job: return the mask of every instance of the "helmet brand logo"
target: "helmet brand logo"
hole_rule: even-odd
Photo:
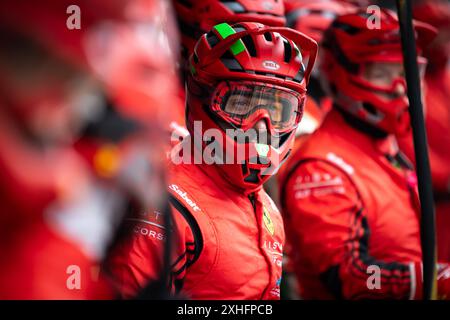
[[[272,70],[278,70],[280,67],[276,62],[268,60],[265,60],[262,64],[265,69]]]

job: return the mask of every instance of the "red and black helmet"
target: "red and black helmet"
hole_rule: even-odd
[[[301,119],[308,81],[317,53],[317,43],[312,39],[292,29],[281,27],[270,27],[257,23],[248,22],[232,25],[224,23],[215,26],[211,31],[200,38],[189,61],[191,70],[187,86],[187,127],[193,137],[199,134],[194,128],[194,121],[201,121],[203,134],[209,129],[227,131],[219,123],[225,123],[229,127],[246,132],[262,119],[266,122],[268,130],[272,136],[281,137],[279,146],[248,141],[240,143],[227,134],[222,135],[218,142],[222,148],[222,155],[226,155],[228,160],[231,151],[233,161],[219,166],[226,177],[232,184],[245,190],[254,190],[262,185],[270,176],[276,172],[291,150],[296,128]],[[246,153],[240,158],[237,150],[239,146],[245,146]],[[267,161],[259,161],[262,157]],[[203,143],[202,148],[208,147]],[[231,149],[224,146],[233,146]]]
[[[379,25],[373,28],[367,24],[371,15],[364,10],[338,17],[324,34],[321,62],[321,70],[325,76],[326,84],[337,106],[385,132],[403,134],[410,129],[408,107],[407,95],[397,96],[396,91],[399,85],[403,87],[406,93],[406,84],[404,76],[394,80],[391,85],[380,87],[363,78],[364,67],[371,63],[384,62],[403,63],[399,23],[395,13],[386,9],[381,9],[379,16]],[[417,51],[419,56],[418,61],[423,67],[427,60],[420,56],[423,49],[435,36],[435,31],[431,26],[415,21],[414,26],[416,34]],[[389,95],[392,99],[382,99],[379,94]]]
[[[317,1],[303,0],[292,0],[288,1],[285,1],[286,17],[286,25],[289,27],[299,31],[308,35],[320,44],[324,32],[337,16],[347,14],[358,9],[351,4],[349,4],[334,0],[321,0]]]
[[[270,26],[284,26],[285,22],[284,11],[284,5],[282,0],[180,0],[173,0],[174,7],[177,15],[181,36],[181,42],[187,57],[191,54],[198,39],[215,25],[223,22],[232,23],[244,22],[248,21],[261,23]]]

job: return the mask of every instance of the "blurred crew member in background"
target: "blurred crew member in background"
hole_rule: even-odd
[[[409,160],[398,150],[396,136],[409,134],[410,124],[403,67],[399,25],[395,13],[387,10],[381,10],[380,28],[371,29],[367,27],[368,14],[363,11],[338,17],[326,32],[323,40],[322,75],[326,77],[334,105],[323,124],[293,156],[281,181],[281,195],[287,235],[292,248],[291,253],[302,298],[311,299],[420,299],[422,292],[420,229],[419,223],[420,207],[415,173]],[[435,34],[435,30],[431,26],[414,22],[419,55]],[[449,265],[439,265],[438,289],[440,298],[445,298],[450,292],[450,280],[448,276]],[[378,271],[380,277],[379,286],[368,278]],[[420,55],[417,59],[423,72],[426,60]]]
[[[350,4],[335,0],[309,1],[311,0],[289,0],[285,1],[286,17],[286,25],[311,37],[318,43],[320,48],[323,35],[325,31],[336,17],[356,10],[356,6]],[[312,98],[307,100],[303,121],[303,125],[299,127],[298,135],[310,134],[318,128],[326,115],[331,108],[331,99],[326,94],[320,82],[320,74],[319,70],[320,60],[320,53],[316,66],[313,70],[308,88],[308,96]],[[296,146],[300,144],[305,139],[297,139]]]
[[[135,190],[129,184],[119,185],[117,181],[106,184],[95,175],[73,149],[73,144],[80,131],[95,111],[101,109],[103,95],[114,97],[117,91],[98,74],[91,62],[92,55],[98,54],[92,46],[109,43],[114,40],[104,35],[93,40],[100,30],[113,25],[124,31],[133,18],[130,11],[136,1],[111,0],[106,2],[94,0],[64,1],[43,0],[37,5],[29,1],[5,1],[0,4],[0,92],[0,121],[2,129],[0,135],[0,198],[2,202],[0,217],[1,260],[0,267],[0,299],[95,299],[112,297],[112,292],[107,283],[98,278],[99,265],[113,237],[115,228],[119,224],[129,197]],[[118,162],[111,161],[111,154],[104,153],[96,159],[100,168],[118,167]],[[140,64],[134,64],[135,70],[151,64],[151,55],[141,55]],[[120,91],[131,102],[137,93],[124,90]],[[76,17],[78,11],[80,28],[69,28]],[[129,105],[128,111],[143,105]],[[103,51],[103,59],[109,59],[108,52]],[[159,119],[155,118],[153,125],[157,127]],[[115,70],[116,66],[112,64],[108,67]],[[150,78],[153,71],[147,69]],[[144,157],[140,160],[145,162],[149,159]],[[170,100],[166,91],[165,100]],[[123,162],[121,170],[127,166]]]

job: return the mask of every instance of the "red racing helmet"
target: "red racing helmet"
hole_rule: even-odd
[[[191,74],[188,78],[187,89],[187,127],[195,141],[201,133],[201,142],[210,128],[222,133],[219,138],[215,137],[214,141],[220,145],[221,160],[219,168],[233,185],[245,190],[256,190],[272,175],[276,172],[291,150],[297,126],[301,119],[306,93],[306,87],[317,53],[317,43],[307,36],[292,29],[281,27],[270,27],[257,23],[246,23],[231,25],[224,23],[215,26],[211,31],[200,38],[190,59]],[[260,139],[240,141],[229,134],[228,128],[242,133],[250,131],[260,119],[265,121],[271,136],[280,139],[277,147],[270,143],[262,143]],[[208,142],[203,142],[197,148],[208,149]],[[195,121],[201,121],[201,131],[196,130]]]
[[[286,25],[289,27],[299,31],[308,35],[320,44],[324,32],[337,16],[346,14],[356,10],[356,7],[351,4],[341,2],[334,0],[321,0],[317,1],[301,0],[285,1],[286,17]]]
[[[181,42],[184,50],[187,57],[191,54],[198,39],[215,25],[223,22],[232,23],[244,22],[249,21],[261,23],[270,26],[284,26],[285,22],[283,1],[279,0],[233,0],[229,1],[217,0],[173,0],[174,7],[177,15],[181,36]]]
[[[393,79],[390,85],[383,86],[377,85],[363,78],[364,69],[371,63],[403,63],[399,23],[395,13],[386,9],[381,9],[379,18],[380,24],[375,28],[369,28],[368,21],[370,15],[364,10],[338,17],[326,32],[322,43],[324,50],[321,59],[321,70],[325,76],[326,87],[329,89],[336,105],[367,123],[388,133],[404,134],[409,131],[410,124],[406,94],[401,95],[397,94],[400,85],[406,93],[406,82],[403,76]],[[435,29],[426,24],[415,21],[414,26],[416,38],[419,65],[425,67],[426,59],[420,56],[424,47],[435,37]]]

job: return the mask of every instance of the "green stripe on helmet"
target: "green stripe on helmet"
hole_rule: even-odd
[[[226,39],[229,36],[236,33],[234,29],[227,23],[222,23],[215,26],[214,27],[215,30],[219,33],[222,38],[222,39]],[[234,56],[242,52],[246,49],[242,41],[238,39],[230,48],[230,49]]]

